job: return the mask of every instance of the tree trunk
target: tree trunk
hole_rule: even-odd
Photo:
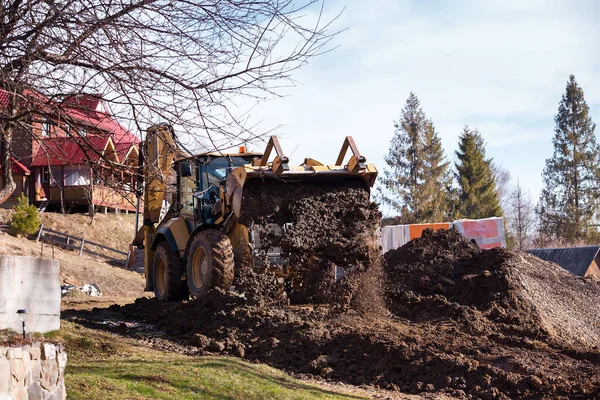
[[[0,188],[0,204],[4,203],[12,195],[16,188],[16,185],[12,174],[11,151],[10,153],[13,133],[13,126],[9,123],[5,123],[3,127],[1,140],[0,141],[0,149],[1,157],[0,164],[2,171],[2,188]]]

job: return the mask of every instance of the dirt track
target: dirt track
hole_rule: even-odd
[[[500,249],[483,251],[454,231],[426,232],[423,237],[386,256],[385,280],[368,267],[347,278],[355,284],[338,286],[351,292],[350,307],[339,307],[336,302],[325,305],[287,305],[281,302],[254,302],[244,295],[213,290],[203,299],[181,303],[161,303],[152,299],[140,299],[133,304],[80,314],[89,319],[142,321],[165,333],[169,341],[195,348],[198,354],[211,353],[226,354],[266,363],[300,376],[314,377],[356,385],[371,385],[407,393],[443,393],[459,398],[594,398],[600,394],[600,355],[595,345],[599,332],[596,305],[600,299],[600,286],[597,282],[573,276],[559,267],[528,255]],[[136,328],[120,327],[121,332],[130,336],[148,337]],[[387,310],[363,305],[385,303]],[[355,201],[356,197],[340,193],[337,197]],[[381,290],[377,290],[377,283],[383,283]],[[341,213],[338,223],[346,218]]]

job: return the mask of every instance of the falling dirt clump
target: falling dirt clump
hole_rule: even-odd
[[[245,185],[240,222],[247,226],[250,232],[257,232],[261,249],[278,249],[286,260],[285,269],[290,275],[287,281],[287,294],[293,303],[323,303],[348,305],[352,301],[362,274],[380,265],[381,255],[375,233],[381,216],[376,204],[372,203],[362,181],[339,183],[324,182],[320,183],[287,183],[279,180],[250,182]],[[258,291],[254,275],[247,280],[245,274],[254,274],[246,268],[239,274],[241,278],[237,286],[246,289],[245,280],[253,287],[251,296],[255,301],[261,295],[279,302],[278,292],[272,289],[273,278],[267,278]],[[262,269],[250,268],[258,274],[269,277],[267,261]],[[269,226],[285,229],[285,234],[275,234],[264,229]],[[343,271],[344,277],[340,283],[335,281],[336,266],[338,271]],[[239,263],[243,270],[247,263]]]
[[[390,312],[360,313],[352,306],[332,314],[331,305],[270,303],[255,304],[244,294],[214,290],[198,300],[180,303],[166,303],[151,299],[139,299],[135,303],[92,312],[85,319],[121,318],[149,323],[170,340],[184,346],[191,346],[201,354],[230,355],[268,364],[302,377],[310,377],[356,385],[369,385],[409,393],[441,393],[458,398],[507,399],[517,398],[540,399],[594,398],[600,395],[600,354],[593,344],[599,339],[598,313],[594,308],[600,299],[600,285],[594,281],[573,276],[559,267],[526,254],[501,249],[483,250],[454,231],[425,231],[423,236],[386,255],[386,284],[384,293]],[[345,284],[352,286],[352,304],[369,292],[368,279],[381,279],[382,270],[367,268],[366,273],[348,276]],[[137,338],[142,334],[133,330],[129,334]],[[365,238],[365,247],[373,249]]]

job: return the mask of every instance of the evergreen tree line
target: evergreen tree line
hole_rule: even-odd
[[[571,74],[556,115],[553,141],[554,152],[547,160],[542,176],[544,186],[537,206],[519,180],[512,186],[510,174],[486,154],[486,143],[478,130],[465,125],[459,139],[455,162],[451,164],[447,159],[433,121],[422,110],[418,97],[411,92],[398,120],[394,124],[395,131],[385,160],[387,165],[380,180],[379,200],[393,210],[395,217],[386,219],[383,223],[406,224],[451,221],[461,218],[475,219],[504,216],[509,246],[523,248],[536,246],[565,245],[594,242],[600,240],[598,217],[600,213],[600,149],[595,136],[595,125],[589,115],[589,107],[585,101],[583,91]]]

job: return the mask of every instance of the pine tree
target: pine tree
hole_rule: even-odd
[[[385,159],[387,166],[382,179],[384,188],[381,200],[391,206],[395,211],[400,213],[399,222],[406,223],[439,222],[443,220],[447,207],[444,190],[448,179],[448,163],[445,159],[441,143],[434,126],[422,110],[417,96],[411,92],[402,111],[400,120],[394,123],[395,133],[391,142],[389,152]]]
[[[485,158],[485,143],[483,138],[477,130],[470,130],[466,125],[459,139],[459,149],[456,153],[458,161],[455,165],[457,171],[456,176],[459,187],[459,197],[458,212],[460,217],[474,219],[503,216],[495,186],[494,175],[491,166],[493,160]]]
[[[559,105],[558,112],[555,118],[555,134],[553,139],[554,151],[552,157],[546,160],[546,165],[542,175],[544,184],[537,210],[540,220],[540,234],[548,238],[560,238],[572,241],[580,239],[589,240],[597,236],[597,231],[589,226],[597,218],[600,194],[599,182],[600,172],[600,150],[595,137],[595,125],[589,115],[589,108],[585,100],[583,91],[576,81],[574,75],[571,75]]]

